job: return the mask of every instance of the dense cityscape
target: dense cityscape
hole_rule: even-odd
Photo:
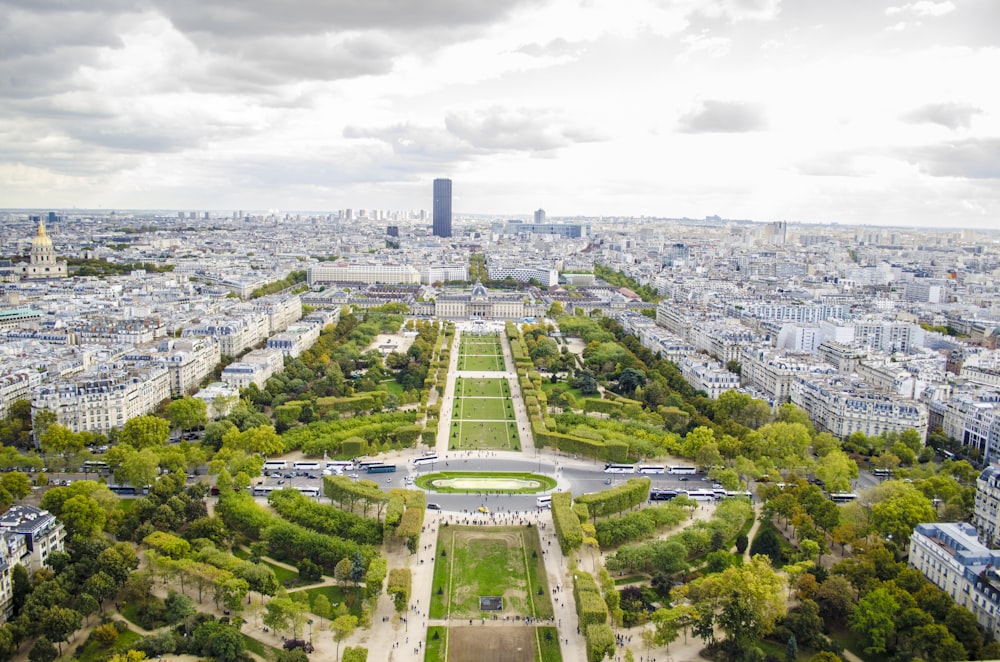
[[[453,214],[451,180],[437,179],[430,210],[343,209],[325,213],[60,211],[3,211],[0,408],[3,425],[0,609],[2,658],[135,661],[185,653],[222,660],[594,660],[725,660],[988,659],[1000,655],[1000,457],[1000,236],[992,231],[839,226],[702,218],[551,217],[542,208],[518,217]],[[485,568],[513,549],[525,566],[490,578]]]

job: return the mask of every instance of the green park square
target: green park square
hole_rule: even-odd
[[[508,395],[509,391],[507,384],[507,380],[503,378],[457,378],[455,386],[455,396],[463,398],[475,398],[479,397],[496,398],[500,398]]]
[[[455,398],[454,419],[467,421],[472,420],[486,420],[493,421],[514,420],[514,412],[509,398],[466,398]]]
[[[480,610],[480,596],[502,596],[503,608],[499,615],[546,618],[553,615],[540,541],[535,527],[479,527],[449,526],[440,528],[433,578],[430,612],[430,618],[478,619],[492,616]]]
[[[512,421],[505,422],[499,421],[468,421],[452,420],[449,441],[449,448],[454,450],[475,449],[520,450],[520,443],[516,423]]]
[[[474,355],[463,355],[459,358],[458,367],[459,370],[472,371],[503,371],[504,367],[504,362],[502,356]]]

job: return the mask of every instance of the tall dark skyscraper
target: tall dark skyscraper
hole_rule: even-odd
[[[433,183],[433,235],[440,237],[452,237],[452,181],[448,179],[435,179]]]

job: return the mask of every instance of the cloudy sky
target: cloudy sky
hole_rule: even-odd
[[[456,213],[524,214],[543,206],[551,216],[588,215],[719,216],[760,220],[977,227],[1000,227],[1000,0],[983,0],[199,0],[0,0],[0,207],[329,210],[342,208],[429,209],[433,177],[453,178]]]

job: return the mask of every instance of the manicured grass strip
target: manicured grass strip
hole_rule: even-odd
[[[465,397],[455,399],[455,410],[457,414],[456,419],[465,420],[474,420],[478,421],[489,420],[495,421],[514,420],[513,408],[508,398],[477,398]]]
[[[436,548],[437,552],[432,577],[432,586],[430,607],[428,616],[432,619],[447,618],[448,597],[451,591],[450,577],[451,557],[451,544],[450,527],[440,529]]]
[[[462,356],[459,360],[459,370],[484,372],[489,371],[495,371],[499,372],[503,370],[503,362],[502,357],[473,355],[471,356]]]
[[[445,471],[427,474],[417,477],[415,482],[418,487],[430,491],[442,493],[465,493],[469,491],[478,491],[473,489],[442,487],[436,487],[433,482],[443,479],[466,478],[488,478],[537,481],[540,487],[512,488],[502,488],[492,487],[488,490],[494,492],[517,494],[531,494],[554,489],[557,483],[554,478],[539,474],[527,472],[475,472]]]
[[[447,652],[448,628],[441,626],[432,626],[427,628],[424,662],[447,662]]]
[[[241,632],[246,650],[255,654],[267,660],[275,660],[279,652],[279,649],[263,643],[247,634]]]
[[[509,391],[509,386],[505,378],[458,378],[456,381],[456,396],[463,397],[490,397],[495,398],[508,397]]]
[[[449,448],[455,450],[478,449],[520,450],[520,439],[515,421],[466,421],[458,420],[452,422],[451,435],[449,439]]]
[[[536,638],[538,643],[539,653],[539,662],[562,662],[561,653],[557,628],[546,626],[546,627],[536,627]]]

